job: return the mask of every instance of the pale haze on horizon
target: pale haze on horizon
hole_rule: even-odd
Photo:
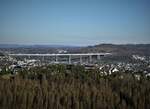
[[[0,44],[41,44],[64,45],[91,45],[103,43],[128,44],[126,43],[150,43],[150,0],[0,0]]]

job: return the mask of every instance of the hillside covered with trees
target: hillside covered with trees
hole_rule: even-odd
[[[49,66],[37,67],[29,69],[24,69],[18,70],[18,75],[5,74],[1,74],[0,79],[0,108],[3,109],[150,109],[150,78],[146,77],[141,72],[141,78],[137,79],[131,72],[121,72],[116,74],[108,75],[103,75],[96,69],[90,70],[86,70],[81,66],[50,65]]]

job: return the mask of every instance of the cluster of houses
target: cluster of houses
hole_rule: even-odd
[[[147,76],[145,77],[150,77],[150,63],[128,63],[122,62],[118,62],[116,63],[106,63],[94,64],[90,64],[86,65],[86,63],[84,66],[86,70],[92,70],[96,68],[97,69],[101,72],[101,75],[110,75],[114,73],[121,72],[132,71],[130,72],[135,73],[135,77],[139,79],[140,79],[141,74],[139,72],[145,73],[143,74]],[[7,71],[11,71],[12,74],[17,74],[18,69],[25,68],[29,69],[30,68],[38,66],[41,66],[46,65],[39,60],[37,59],[26,59],[26,58],[22,60],[18,60],[9,56],[2,56],[4,57],[0,57],[0,74],[4,69],[7,73]],[[143,60],[141,61],[145,60],[145,57],[140,57],[136,55],[135,55],[132,57],[138,60]]]
[[[135,79],[136,77],[139,81],[142,75],[143,75],[150,78],[150,64],[148,64],[144,65],[146,64],[133,63],[135,64],[131,63],[125,63],[117,62],[119,63],[111,64],[103,64],[99,65],[99,69],[101,73],[101,75],[110,75],[116,73],[122,72],[127,73],[125,72],[130,73],[132,73],[135,77]]]
[[[0,73],[5,72],[9,72],[13,74],[17,74],[18,70],[24,68],[28,68],[28,69],[32,67],[41,66],[42,66],[42,63],[40,63],[40,60],[30,59],[18,60],[9,56],[4,56],[6,57],[2,56],[4,57],[0,57]]]

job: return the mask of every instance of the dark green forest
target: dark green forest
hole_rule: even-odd
[[[57,65],[48,65],[50,66],[36,67],[28,69],[22,69],[18,70],[18,75],[13,75],[5,73],[0,75],[0,109],[150,109],[150,79],[141,74],[140,80],[137,79],[132,72],[122,72],[116,73],[109,75],[101,75],[99,70],[95,69],[91,70],[85,70],[83,66],[78,66],[80,65],[75,66]]]

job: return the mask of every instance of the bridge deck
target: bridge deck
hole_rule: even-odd
[[[112,53],[80,53],[74,54],[76,53],[72,54],[9,54],[9,56],[87,56],[100,55],[109,55]]]

